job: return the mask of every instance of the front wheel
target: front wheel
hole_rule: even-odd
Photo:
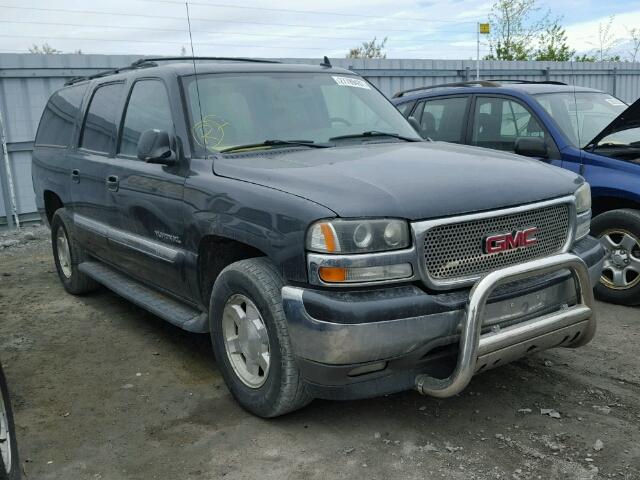
[[[626,305],[640,305],[640,212],[630,209],[620,209],[603,213],[594,218],[591,225],[591,233],[598,238],[605,251],[605,258],[602,275],[598,284],[595,288],[595,294],[601,300],[612,303]]]
[[[13,416],[5,376],[0,366],[0,480],[18,480],[20,477],[20,465],[17,448]]]
[[[273,265],[264,257],[236,262],[225,268],[216,280],[212,290],[209,309],[210,329],[217,364],[230,391],[243,408],[258,416],[267,418],[279,416],[305,406],[312,400],[308,393],[295,361],[290,341],[281,298],[282,280]]]

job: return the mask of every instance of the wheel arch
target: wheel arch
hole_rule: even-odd
[[[629,209],[640,210],[640,198],[630,198],[620,195],[619,196],[613,195],[597,195],[592,198],[592,211],[593,217],[608,211],[620,209]]]
[[[46,218],[50,226],[55,212],[59,209],[64,207],[64,204],[61,199],[54,191],[50,190],[44,190],[43,195],[44,206]]]
[[[269,257],[266,253],[260,249],[247,243],[219,235],[210,234],[204,236],[200,241],[198,247],[197,267],[198,293],[204,306],[209,304],[209,297],[214,283],[223,269],[229,265],[238,261],[252,258],[263,257]]]

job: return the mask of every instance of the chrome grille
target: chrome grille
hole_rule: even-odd
[[[487,273],[503,267],[559,253],[567,244],[571,230],[570,216],[572,209],[568,203],[556,203],[544,207],[487,217],[458,221],[454,223],[438,222],[433,226],[427,228],[424,235],[424,266],[428,284],[437,287],[472,281]],[[483,239],[489,235],[511,232],[537,226],[536,243],[525,248],[514,249],[486,255],[483,250]]]

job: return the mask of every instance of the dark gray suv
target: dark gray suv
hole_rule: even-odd
[[[33,180],[41,213],[51,225],[54,260],[64,288],[72,294],[87,293],[101,284],[188,331],[210,333],[217,362],[230,390],[242,406],[259,416],[274,417],[299,408],[315,398],[343,399],[373,396],[414,388],[423,393],[445,398],[460,392],[475,374],[536,351],[558,346],[575,347],[589,342],[595,330],[591,284],[601,275],[603,249],[589,234],[590,188],[579,175],[521,157],[475,148],[422,141],[402,115],[370,83],[351,72],[330,66],[290,65],[266,61],[227,59],[188,61],[144,58],[130,67],[72,81],[52,96],[40,121],[33,161]]]

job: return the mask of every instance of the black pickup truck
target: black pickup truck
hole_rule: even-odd
[[[352,72],[325,64],[310,66],[244,59],[174,60],[160,58],[140,60],[129,67],[73,80],[51,96],[40,123],[33,158],[33,182],[41,215],[51,224],[54,260],[64,288],[72,294],[88,293],[100,284],[188,331],[210,333],[218,367],[239,404],[259,416],[273,417],[302,407],[314,398],[347,399],[373,396],[414,388],[424,394],[447,398],[463,390],[474,374],[548,347],[578,347],[590,341],[595,331],[592,285],[600,276],[604,250],[589,234],[590,189],[577,174],[511,154],[422,140],[409,123],[375,87]]]

